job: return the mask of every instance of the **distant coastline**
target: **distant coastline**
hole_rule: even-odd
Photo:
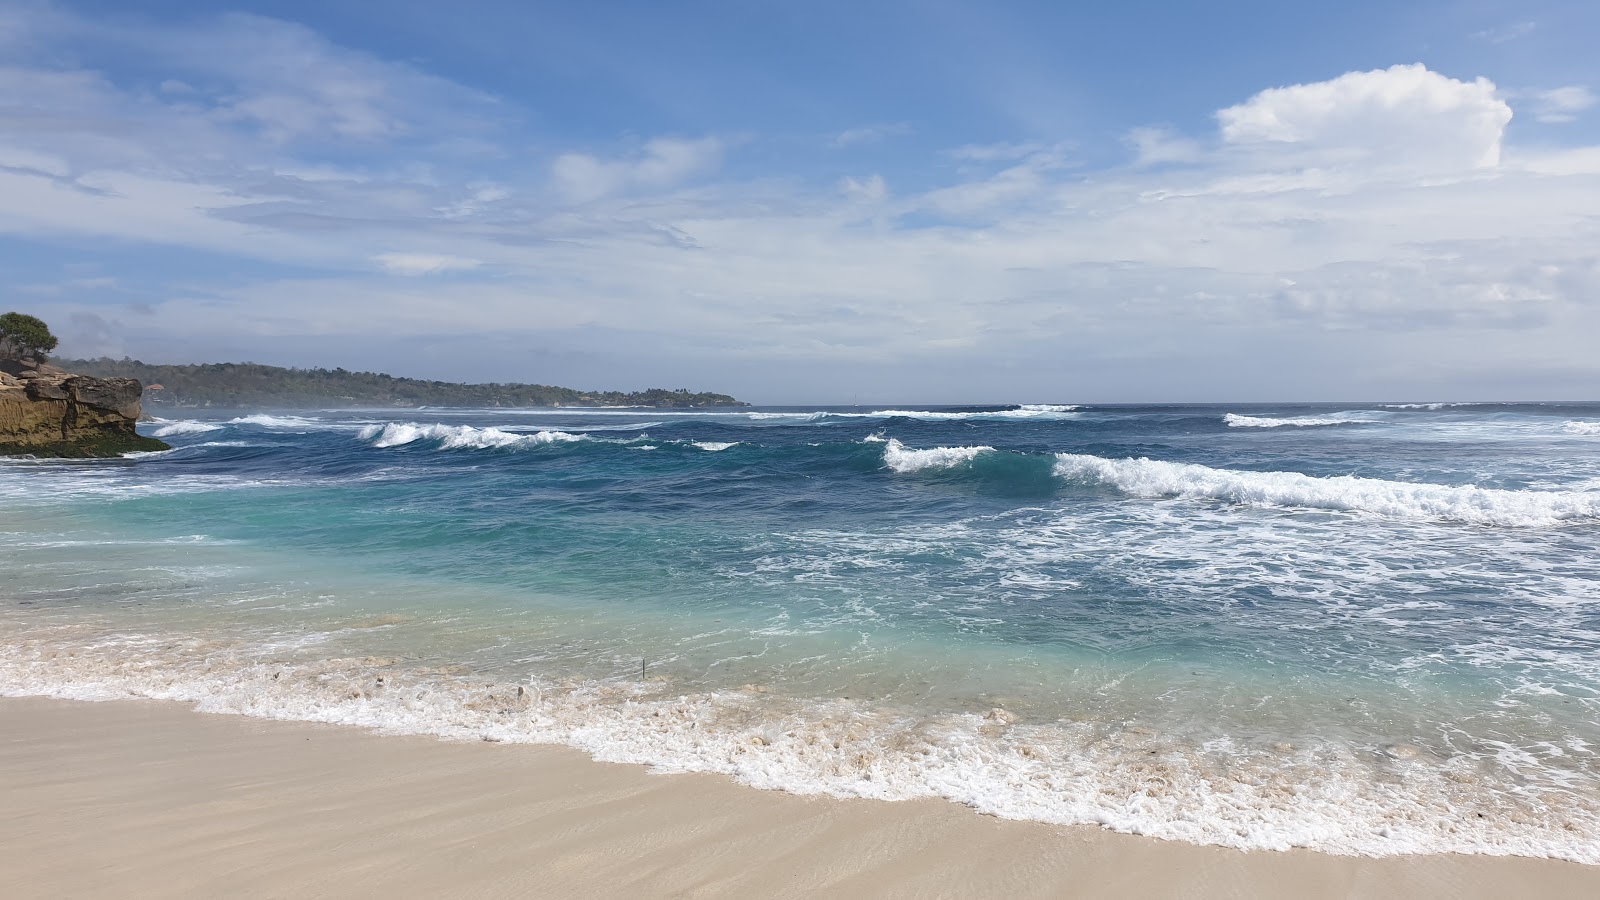
[[[288,368],[250,363],[156,365],[129,359],[102,358],[82,360],[56,359],[56,364],[75,372],[96,376],[136,378],[145,385],[144,403],[147,410],[169,407],[269,407],[278,408],[423,407],[543,407],[598,406],[672,408],[741,407],[750,405],[726,394],[652,388],[640,391],[585,391],[566,387],[516,383],[467,384],[396,377],[389,374],[318,368]]]

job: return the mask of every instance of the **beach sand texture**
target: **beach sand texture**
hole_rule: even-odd
[[[0,868],[9,898],[106,897],[1210,897],[1589,898],[1600,896],[1600,868],[1552,860],[1476,856],[1342,857],[1306,852],[1246,852],[1140,838],[1096,829],[999,820],[944,801],[845,801],[754,790],[708,775],[652,775],[639,766],[600,764],[566,748],[382,736],[350,728],[198,714],[179,704],[153,702],[87,703],[27,698],[0,698]]]

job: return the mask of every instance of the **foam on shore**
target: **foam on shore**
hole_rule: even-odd
[[[889,800],[940,796],[1001,817],[1064,824],[1093,824],[1128,833],[1247,849],[1307,848],[1337,854],[1459,853],[1542,856],[1600,865],[1600,815],[1592,783],[1517,783],[1486,772],[1478,759],[1438,757],[1412,743],[1357,748],[1332,743],[1257,746],[1217,737],[1200,746],[1121,721],[1027,721],[1006,710],[920,714],[858,700],[789,698],[755,689],[681,692],[670,683],[626,680],[540,679],[498,682],[459,668],[415,665],[388,658],[286,659],[278,655],[292,640],[256,645],[155,634],[90,635],[33,629],[0,643],[0,694],[87,700],[143,698],[191,702],[199,711],[358,726],[395,734],[428,734],[450,739],[563,744],[585,750],[597,760],[645,764],[663,771],[719,772],[757,788]]]

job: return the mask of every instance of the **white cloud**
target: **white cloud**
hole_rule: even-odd
[[[957,219],[980,220],[1009,215],[1019,206],[1026,208],[1053,201],[1055,193],[1051,179],[1054,172],[1068,167],[1064,147],[1041,149],[1030,152],[1014,164],[984,177],[929,191],[916,203],[920,208]],[[997,154],[993,159],[1003,159]]]
[[[1420,63],[1364,72],[1352,72],[1327,81],[1264,90],[1243,103],[1217,112],[1223,139],[1236,147],[1280,152],[1291,149],[1307,164],[1355,164],[1372,167],[1445,171],[1495,166],[1500,160],[1502,136],[1513,111],[1498,95],[1495,85],[1482,77],[1466,83],[1431,71]]]
[[[438,254],[389,252],[376,255],[373,259],[382,269],[392,274],[415,277],[476,268],[482,264],[480,260]]]
[[[720,167],[724,145],[716,138],[708,137],[694,140],[662,138],[651,139],[633,159],[603,160],[592,155],[571,153],[557,157],[552,166],[552,173],[566,196],[573,201],[583,202],[630,190],[660,190],[673,187],[691,178],[712,173]]]
[[[107,247],[167,246],[294,267],[212,279],[109,263],[121,297],[144,305],[123,316],[128,347],[301,347],[305,336],[369,336],[373,347],[449,332],[469,343],[536,335],[633,381],[639,348],[725,374],[714,386],[765,388],[763,399],[826,400],[880,374],[908,400],[993,400],[1018,379],[1071,386],[1085,397],[1378,394],[1423,370],[1456,385],[1479,375],[1486,353],[1502,365],[1594,367],[1590,336],[1600,332],[1600,223],[1600,147],[1502,148],[1511,111],[1488,80],[1460,81],[1411,65],[1265,91],[1217,114],[1218,130],[1200,135],[1148,129],[1127,135],[1145,165],[1075,169],[1063,145],[992,143],[955,148],[939,166],[844,178],[809,159],[751,181],[718,176],[726,147],[721,139],[654,138],[623,154],[565,153],[529,175],[518,153],[489,144],[475,151],[500,166],[465,165],[443,149],[476,94],[284,29],[235,69],[200,47],[174,47],[172,66],[144,58],[137,82],[119,81],[114,70],[60,67],[52,53],[0,70],[0,231],[15,240],[108,239]],[[47,313],[63,320],[111,301],[63,291]],[[316,150],[326,142],[360,145],[362,165],[350,165]],[[395,277],[454,273],[448,304],[428,280]],[[140,91],[171,76],[197,92]],[[327,61],[297,76],[294,62],[303,50]],[[193,29],[157,41],[201,43],[212,33]],[[326,70],[344,87],[311,84]]]
[[[1573,85],[1539,92],[1534,95],[1534,116],[1538,122],[1550,124],[1563,124],[1575,121],[1578,114],[1595,106],[1600,100],[1592,90],[1585,86]]]

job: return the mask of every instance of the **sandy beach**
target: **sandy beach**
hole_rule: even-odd
[[[0,864],[10,897],[706,897],[745,896],[974,897],[1591,897],[1600,895],[1600,868],[1540,859],[1450,856],[1340,857],[1301,851],[1250,853],[987,817],[948,802],[845,801],[754,790],[711,775],[652,775],[641,767],[599,764],[570,749],[383,736],[349,728],[198,714],[179,704],[152,702],[85,703],[26,698],[0,698]]]

